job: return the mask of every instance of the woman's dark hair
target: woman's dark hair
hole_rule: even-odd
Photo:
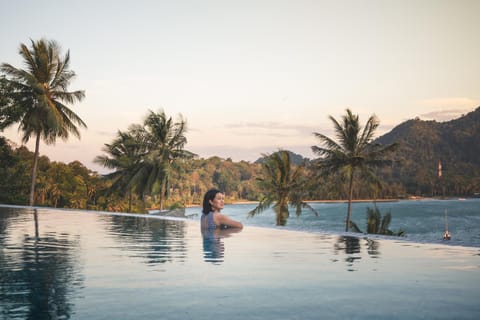
[[[211,189],[206,192],[206,193],[203,200],[203,206],[202,213],[207,214],[213,211],[210,202],[212,200],[215,198],[216,194],[221,193],[222,193],[220,190],[216,189]]]

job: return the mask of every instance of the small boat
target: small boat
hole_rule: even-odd
[[[447,213],[447,209],[445,209],[445,231],[443,235],[443,240],[451,240],[451,235],[448,230],[448,226]]]
[[[451,236],[448,230],[446,230],[443,236],[443,240],[451,240]]]

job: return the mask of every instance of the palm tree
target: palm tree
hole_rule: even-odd
[[[19,122],[19,130],[23,132],[22,143],[28,142],[31,137],[35,137],[35,150],[29,201],[31,207],[34,203],[35,185],[39,153],[39,146],[41,138],[46,144],[55,144],[57,137],[67,141],[71,133],[78,138],[81,138],[77,126],[87,127],[83,120],[65,105],[82,100],[85,96],[84,91],[66,91],[75,74],[69,69],[70,57],[69,50],[64,57],[60,57],[60,46],[54,41],[49,41],[42,39],[38,41],[32,41],[30,50],[24,43],[20,45],[19,53],[24,60],[27,69],[20,69],[5,63],[1,65],[0,70],[9,78],[8,80],[13,89],[9,92],[13,102],[2,108],[2,114],[10,114],[10,118],[5,120],[6,126]]]
[[[93,161],[115,171],[106,175],[106,178],[111,179],[113,182],[111,190],[116,190],[124,194],[128,194],[128,202],[129,200],[128,212],[132,212],[132,198],[135,187],[134,178],[140,164],[145,153],[145,146],[143,142],[143,135],[141,131],[138,127],[132,126],[128,132],[117,132],[117,138],[110,144],[105,144],[103,150],[108,155],[97,156]]]
[[[327,173],[335,173],[340,171],[344,173],[348,181],[348,204],[346,224],[345,230],[348,232],[350,224],[351,208],[353,195],[354,179],[357,171],[368,177],[371,181],[378,180],[375,174],[374,168],[392,164],[391,160],[385,159],[386,155],[397,148],[396,143],[385,146],[379,144],[373,143],[374,134],[379,125],[378,119],[373,115],[368,119],[363,131],[360,124],[358,115],[353,115],[351,111],[347,109],[341,123],[331,116],[328,118],[333,122],[337,140],[332,139],[320,133],[313,133],[321,141],[321,146],[312,146],[313,152],[321,157],[315,161],[320,170]]]
[[[366,233],[371,234],[377,234],[395,236],[405,236],[405,232],[401,229],[397,231],[393,231],[389,229],[391,221],[391,214],[392,213],[388,212],[382,216],[382,215],[377,207],[371,208],[367,207],[366,212],[367,210],[367,218]],[[356,224],[352,220],[351,225],[354,232],[363,233]]]
[[[302,175],[304,166],[299,166],[294,169],[291,164],[289,151],[280,150],[268,156],[265,156],[265,161],[262,165],[263,173],[263,178],[257,178],[258,184],[265,195],[256,208],[249,212],[247,216],[252,217],[266,210],[274,203],[273,209],[276,214],[277,225],[286,225],[286,220],[289,216],[289,212],[288,205],[295,206],[297,216],[301,214],[302,208],[308,208],[318,215],[318,213],[309,205],[303,201],[303,189],[305,182]]]
[[[194,154],[183,149],[187,141],[185,136],[186,130],[186,121],[180,116],[177,122],[166,116],[165,112],[162,110],[157,113],[150,111],[142,125],[132,125],[127,132],[119,132],[117,138],[110,144],[106,144],[103,150],[108,156],[99,156],[95,158],[95,162],[116,171],[106,176],[114,180],[113,189],[124,193],[129,192],[129,208],[131,212],[131,203],[132,191],[141,196],[159,194],[160,209],[163,210],[163,199],[168,196],[170,172],[175,169],[176,160],[193,158]]]
[[[145,138],[145,155],[142,164],[136,174],[135,178],[136,183],[143,188],[147,193],[159,195],[159,200],[160,210],[163,210],[163,200],[169,196],[169,186],[171,171],[175,169],[175,161],[194,158],[194,154],[183,149],[187,141],[185,134],[186,132],[186,122],[180,115],[178,121],[175,122],[171,117],[167,117],[164,111],[161,110],[157,113],[150,111],[144,122]]]

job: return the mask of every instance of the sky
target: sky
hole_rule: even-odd
[[[59,140],[54,146],[40,145],[40,153],[55,161],[69,162],[78,160],[92,170],[106,172],[92,160],[103,153],[102,147],[114,139],[118,131],[126,131],[131,124],[141,124],[149,111],[164,110],[169,117],[183,116],[188,125],[186,149],[206,158],[213,156],[250,161],[280,149],[290,150],[314,159],[311,146],[320,144],[312,132],[319,132],[333,137],[332,124],[328,116],[340,119],[348,108],[358,115],[363,125],[371,115],[376,115],[380,122],[378,137],[404,121],[418,117],[423,120],[448,121],[480,107],[480,0],[339,0],[335,1],[279,0],[228,0],[124,1],[92,0],[72,1],[0,0],[0,63],[8,63],[19,68],[25,67],[17,50],[21,43],[30,46],[31,40],[56,40],[65,52],[70,50],[71,68],[77,75],[68,90],[85,90],[86,98],[70,107],[89,127],[81,130],[81,140],[72,137],[66,142]],[[20,145],[20,137],[17,124],[0,134]],[[26,145],[33,151],[33,140]]]

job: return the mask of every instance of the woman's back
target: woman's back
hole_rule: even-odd
[[[214,212],[211,212],[207,214],[202,214],[201,221],[201,227],[203,228],[210,229],[214,229],[217,227],[214,220]]]

